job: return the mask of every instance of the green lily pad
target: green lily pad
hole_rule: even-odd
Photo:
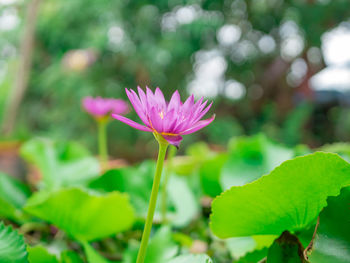
[[[145,217],[147,213],[152,187],[155,168],[155,163],[152,161],[147,161],[135,167],[129,167],[118,169],[108,171],[100,177],[90,182],[89,187],[96,190],[104,192],[117,191],[128,193],[132,204],[134,206],[139,217]],[[179,227],[188,224],[199,212],[199,206],[187,182],[185,177],[180,177],[172,174],[168,183],[168,207],[169,215],[166,216],[171,222],[174,225]],[[161,220],[160,213],[161,209],[160,208],[161,203],[158,199],[155,217],[156,220]],[[159,194],[159,199],[162,197]]]
[[[320,224],[318,228],[317,234],[309,260],[312,263],[326,263],[330,262],[335,263],[343,263],[350,262],[350,230],[349,226],[350,214],[350,187],[347,187],[342,190],[340,195],[336,197],[330,197],[328,200],[328,206],[320,213]]]
[[[226,153],[222,153],[213,156],[207,159],[200,167],[199,171],[201,186],[204,194],[208,195],[209,196],[214,197],[220,194],[223,190],[221,185],[220,184],[220,180],[221,172],[225,163],[226,163],[228,157]]]
[[[24,184],[18,180],[14,178],[0,172],[0,217],[11,219],[17,221],[23,220],[23,215],[21,210],[27,199],[31,193],[29,188]]]
[[[13,263],[28,263],[26,247],[24,242],[24,238],[15,231],[11,227],[5,226],[3,222],[0,222],[0,262]]]
[[[143,163],[136,167],[127,167],[119,169],[111,170],[107,171],[106,173],[90,182],[89,187],[103,192],[119,191],[122,192],[130,194],[130,200],[139,216],[144,216],[147,214],[148,204],[151,193],[152,188],[155,169],[156,164],[152,161],[148,161]]]
[[[192,255],[194,254],[191,254],[187,255],[182,255],[175,258],[169,261],[169,263],[213,263],[213,262],[210,258],[210,257],[204,254]]]
[[[327,206],[327,196],[337,196],[340,192],[341,188],[350,184],[350,164],[345,161],[336,154],[318,152],[313,154],[287,161],[275,169],[269,174],[249,184],[238,187],[233,187],[225,192],[214,200],[212,205],[211,228],[216,235],[222,238],[258,235],[279,235],[286,230],[293,231],[301,230],[306,227],[316,219],[322,208]]]
[[[178,156],[173,158],[173,169],[176,174],[181,175],[190,175],[194,173],[194,172],[197,168],[199,164],[196,160],[196,159],[190,156]]]
[[[350,143],[340,142],[338,143],[328,144],[321,147],[320,150],[321,151],[328,152],[337,153],[344,157],[348,159],[350,159]]]
[[[262,261],[265,257],[266,258],[268,252],[268,248],[264,248],[262,249],[258,249],[248,253],[243,257],[236,261],[233,262],[238,263],[245,263],[260,262],[264,262]]]
[[[59,262],[56,257],[56,256],[49,253],[45,247],[39,245],[39,246],[32,247],[28,247],[27,249],[28,253],[28,259],[30,263],[57,263]]]
[[[178,227],[185,226],[188,224],[200,213],[199,202],[196,200],[194,195],[189,187],[185,178],[174,175],[172,175],[169,180],[167,190],[170,201],[170,204],[174,206],[174,212],[168,212],[169,214],[167,218],[170,219],[171,224]]]
[[[81,263],[85,262],[81,259],[80,255],[73,251],[66,250],[61,253],[61,263]]]
[[[220,181],[224,190],[226,190],[233,186],[240,186],[246,184],[255,180],[267,173],[283,162],[293,157],[293,150],[287,148],[274,143],[270,141],[263,135],[257,135],[250,137],[240,137],[232,139],[229,143],[229,156],[228,160],[222,169],[222,172]]]
[[[69,189],[64,189],[48,193],[42,192],[35,194],[29,199],[24,210],[41,219],[49,222],[62,229],[74,237],[79,240],[88,241],[96,239],[100,239],[128,229],[132,226],[134,219],[134,211],[130,203],[127,195],[119,192],[113,192],[103,195],[85,191],[78,188],[73,188]]]
[[[88,262],[91,263],[108,263],[111,261],[109,261],[99,254],[89,243],[85,242],[83,242],[83,246],[87,257]]]
[[[72,186],[86,184],[91,178],[96,177],[99,173],[100,167],[97,159],[91,156],[85,148],[78,144],[73,142],[65,143],[60,142],[60,143],[49,140],[41,139],[32,139],[24,144],[21,148],[21,155],[24,159],[33,164],[39,169],[42,179],[40,186],[50,188],[58,188],[62,186]]]
[[[272,235],[262,235],[260,236],[240,237],[236,237],[230,238],[225,240],[226,245],[231,255],[231,257],[237,260],[243,257],[247,254],[256,250],[260,250],[266,247],[268,247],[273,243],[276,238],[276,236]]]
[[[147,252],[145,260],[145,263],[162,263],[167,262],[176,255],[178,248],[174,241],[172,237],[171,229],[168,227],[163,227],[156,232],[156,233],[151,239],[149,243],[147,248]],[[126,251],[124,255],[123,263],[132,263],[136,262],[136,260],[139,248],[139,245],[131,243]]]

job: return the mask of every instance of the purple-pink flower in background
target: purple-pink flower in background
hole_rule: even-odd
[[[211,107],[212,103],[207,106],[208,101],[203,101],[203,97],[196,102],[194,101],[194,97],[192,94],[183,104],[181,101],[180,95],[178,91],[174,92],[169,102],[165,101],[164,96],[161,90],[157,87],[154,94],[147,86],[146,93],[138,86],[138,94],[132,89],[126,91],[128,97],[136,112],[144,124],[142,125],[122,116],[118,114],[112,114],[112,117],[125,123],[132,127],[140,130],[159,134],[172,145],[179,146],[182,139],[182,135],[190,134],[195,132],[210,124],[214,120],[215,116],[214,114],[211,118],[205,120],[201,120]]]
[[[126,114],[129,110],[128,104],[124,100],[118,99],[108,98],[104,98],[98,97],[94,98],[90,96],[83,98],[82,104],[84,109],[93,116],[98,118],[108,116],[112,113],[119,114]]]

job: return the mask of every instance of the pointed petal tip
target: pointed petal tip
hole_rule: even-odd
[[[164,97],[162,90],[158,87],[155,89],[155,93],[157,96],[157,94],[163,97]]]
[[[141,91],[143,92],[142,88],[138,85],[137,88],[139,95]]]
[[[125,88],[125,91],[129,99],[131,98],[129,97],[131,94],[131,88],[130,90],[127,88]]]
[[[190,128],[180,133],[182,135],[190,134],[195,132],[207,126],[211,123],[212,123],[216,116],[214,113],[211,118],[207,119],[198,121],[197,123]]]
[[[155,95],[151,89],[147,86],[146,87],[146,94],[148,98],[149,99],[153,97]]]
[[[149,127],[142,125],[131,120],[123,116],[116,114],[111,114],[111,115],[113,118],[118,120],[136,129],[143,131],[149,132],[153,132]]]

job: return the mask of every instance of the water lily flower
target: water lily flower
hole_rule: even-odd
[[[82,103],[84,110],[96,118],[107,117],[112,113],[119,114],[126,114],[129,110],[128,103],[123,100],[119,99],[107,98],[98,97],[94,98],[90,96],[89,96],[83,99]]]
[[[149,205],[140,247],[137,258],[136,263],[144,263],[149,239],[151,232],[161,178],[164,162],[168,146],[171,144],[178,147],[182,139],[182,135],[190,134],[195,132],[210,124],[214,120],[215,115],[208,119],[201,120],[211,107],[212,103],[207,106],[208,101],[203,101],[203,97],[195,103],[193,94],[182,104],[178,90],[174,92],[169,102],[166,102],[163,94],[161,90],[157,87],[154,93],[146,86],[146,93],[138,86],[138,94],[133,90],[126,89],[126,93],[136,112],[142,121],[144,125],[135,122],[117,113],[113,113],[112,117],[125,123],[132,127],[143,131],[152,132],[159,143],[159,150],[155,173]]]
[[[112,117],[125,123],[132,127],[140,130],[154,133],[156,135],[160,135],[169,143],[177,147],[178,147],[182,139],[182,135],[190,134],[195,132],[210,124],[216,116],[214,115],[208,119],[201,120],[211,107],[212,103],[207,106],[208,101],[207,100],[203,102],[203,97],[196,102],[194,100],[194,96],[192,95],[182,104],[179,92],[176,90],[173,94],[169,102],[165,101],[164,96],[161,90],[157,87],[154,93],[147,87],[146,89],[146,93],[138,86],[138,94],[132,89],[126,91],[128,97],[136,112],[142,121],[144,125],[135,122],[117,113],[113,113]]]

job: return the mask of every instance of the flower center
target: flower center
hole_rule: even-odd
[[[159,114],[159,116],[162,118],[160,119],[164,119],[164,112],[162,110]]]

